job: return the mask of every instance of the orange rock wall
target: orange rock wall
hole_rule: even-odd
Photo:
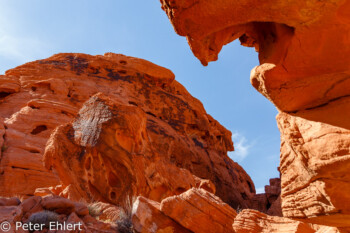
[[[63,125],[75,119],[80,109],[80,118],[74,122],[75,137],[80,139],[76,141],[81,147],[91,146],[95,139],[90,136],[99,134],[94,127],[104,122],[109,115],[104,116],[103,109],[99,111],[101,119],[94,119],[93,107],[86,106],[82,109],[83,103],[95,94],[100,92],[110,97],[123,109],[120,126],[113,128],[103,128],[113,135],[117,132],[115,139],[120,143],[121,149],[130,156],[151,157],[155,160],[147,169],[147,174],[162,183],[162,176],[153,172],[158,169],[157,164],[164,160],[175,168],[184,168],[186,174],[190,172],[198,177],[211,180],[217,188],[217,194],[233,206],[249,206],[249,199],[255,192],[254,185],[250,178],[240,166],[227,157],[227,151],[233,150],[231,133],[205,112],[202,103],[191,96],[181,84],[174,80],[174,74],[169,70],[144,60],[116,54],[109,53],[102,56],[93,56],[81,54],[59,54],[46,59],[28,63],[8,71],[0,79],[0,91],[1,95],[0,114],[3,120],[0,125],[2,151],[0,165],[0,195],[6,196],[17,195],[32,195],[35,189],[59,184],[58,174],[50,173],[44,168],[42,158],[48,138],[56,127]],[[109,177],[109,181],[123,180],[117,172]],[[85,128],[85,119],[93,119],[89,123],[92,128]],[[60,177],[65,185],[69,185],[65,179],[62,171]],[[126,173],[130,167],[119,167]],[[102,136],[103,139],[108,146],[108,137]],[[128,129],[136,135],[127,135]],[[183,179],[193,179],[190,174]],[[97,155],[97,151],[91,151],[91,155]],[[66,129],[61,127],[56,132]],[[93,175],[98,175],[97,169]],[[102,177],[96,177],[96,182]]]
[[[257,194],[252,198],[252,202],[251,209],[257,210],[263,213],[266,213],[273,216],[282,216],[281,201],[281,180],[278,178],[274,178],[269,181],[270,185],[266,185],[265,188],[265,193]]]
[[[350,189],[349,165],[350,161],[350,120],[350,0],[312,1],[299,0],[293,1],[275,0],[271,1],[243,0],[233,1],[195,0],[191,1],[171,0],[161,0],[162,6],[178,34],[186,37],[194,54],[204,65],[218,58],[218,54],[224,45],[238,38],[244,46],[254,47],[259,53],[260,66],[254,68],[251,73],[251,83],[261,93],[276,105],[280,112],[277,119],[281,134],[281,198],[283,215],[288,217],[316,223],[320,223],[342,227],[350,225],[349,213],[350,207],[349,197]]]

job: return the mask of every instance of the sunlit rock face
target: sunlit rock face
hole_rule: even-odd
[[[233,228],[236,233],[273,233],[287,232],[290,233],[320,233],[324,232],[331,233],[344,233],[349,231],[338,229],[334,227],[317,225],[313,224],[307,224],[307,223],[286,218],[274,216],[270,216],[259,212],[255,210],[246,209],[241,211],[237,216],[233,224]]]
[[[254,87],[274,104],[280,111],[277,119],[281,134],[281,198],[283,215],[289,217],[311,222],[339,226],[350,226],[350,205],[349,201],[350,185],[349,171],[350,167],[350,16],[350,0],[319,1],[315,0],[306,1],[302,0],[290,1],[275,0],[271,1],[241,0],[234,1],[228,0],[215,1],[195,0],[191,1],[171,0],[161,0],[162,7],[179,35],[186,36],[194,54],[204,65],[216,60],[220,51],[224,45],[238,38],[244,46],[254,47],[259,53],[260,66],[254,68],[251,73],[251,82]]]
[[[66,194],[70,199],[84,199],[90,202],[96,200],[118,205],[133,197],[140,195],[159,201],[171,195],[178,194],[193,187],[200,186],[201,180],[191,174],[188,170],[178,167],[172,163],[162,154],[158,154],[160,148],[170,144],[170,142],[165,142],[161,144],[149,144],[159,137],[169,135],[168,129],[155,124],[147,125],[147,114],[134,105],[125,105],[119,101],[99,93],[88,100],[79,112],[77,119],[72,123],[58,127],[53,133],[48,142],[44,156],[45,165],[50,169],[54,168],[58,173],[64,187],[67,187]],[[151,132],[147,132],[147,128],[151,128]],[[153,137],[152,133],[156,133],[157,137]],[[156,123],[152,119],[150,123]]]
[[[55,186],[63,182],[65,186],[81,191],[82,184],[76,182],[84,178],[85,184],[93,190],[103,184],[106,192],[103,196],[117,202],[118,194],[139,193],[158,201],[165,196],[182,192],[195,185],[198,178],[211,180],[201,182],[210,189],[215,191],[216,185],[216,194],[233,206],[248,206],[255,191],[254,185],[250,178],[241,167],[227,156],[227,151],[233,151],[232,134],[206,113],[202,103],[190,95],[183,86],[176,81],[173,73],[169,70],[144,60],[113,53],[94,56],[83,54],[57,54],[47,59],[31,62],[7,71],[0,79],[0,91],[1,95],[0,112],[2,119],[0,126],[2,152],[0,164],[0,196],[25,195],[32,195],[36,188]],[[48,139],[53,132],[52,140],[48,143],[46,165],[50,168],[56,168],[49,172],[44,168],[42,159]],[[81,152],[75,162],[69,163],[77,151]],[[86,193],[80,192],[83,197],[91,194],[88,188]],[[103,97],[92,97],[98,93],[102,93]],[[101,99],[111,99],[104,103]],[[125,188],[130,182],[130,190]]]

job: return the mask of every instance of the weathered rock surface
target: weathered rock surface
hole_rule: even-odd
[[[156,162],[147,168],[147,177],[153,177],[154,183],[147,184],[153,186],[160,185],[154,193],[154,199],[160,199],[162,178],[160,174],[167,171],[156,171],[157,164],[167,161],[177,171],[177,167],[187,169],[178,175],[190,172],[199,177],[211,180],[216,186],[217,195],[233,206],[249,204],[249,199],[255,192],[254,185],[249,177],[240,166],[228,158],[227,151],[232,150],[231,133],[206,113],[201,103],[190,95],[175,79],[171,71],[144,60],[116,54],[109,53],[103,56],[93,56],[81,54],[58,54],[47,59],[28,63],[8,71],[0,79],[0,90],[1,94],[0,115],[4,120],[0,127],[0,134],[3,135],[0,177],[0,195],[8,196],[21,194],[30,195],[38,188],[59,185],[59,180],[56,174],[48,172],[42,165],[42,158],[47,140],[56,127],[72,121],[76,116],[83,103],[96,93],[101,92],[116,100],[126,111],[131,111],[125,126],[119,125],[115,131],[108,129],[111,133],[116,133],[115,140],[119,143],[118,150],[123,151],[124,156],[119,168],[128,174],[126,178],[131,179],[127,165],[132,157],[152,158]],[[88,136],[100,134],[92,128],[84,128],[84,122],[75,122],[75,142],[83,147],[91,147],[95,139]],[[108,172],[94,178],[96,182],[107,174],[111,186],[118,186],[119,181],[128,182],[115,173],[109,173],[112,169],[99,167],[101,169]],[[89,122],[90,126],[104,121],[105,117],[98,120]],[[68,130],[68,127],[60,127],[56,133]],[[136,135],[125,135],[129,129]],[[86,162],[85,166],[88,166],[87,156],[82,156]],[[97,156],[97,149],[89,155]],[[102,161],[91,160],[102,166]],[[131,177],[134,180],[147,178]],[[193,178],[185,176],[184,180]],[[83,117],[89,116],[87,111]]]
[[[140,196],[128,206],[124,208],[105,203],[96,203],[88,205],[81,202],[74,202],[58,196],[48,195],[43,197],[39,196],[33,196],[21,202],[16,198],[1,198],[3,204],[0,208],[0,222],[8,221],[11,227],[9,232],[24,233],[29,231],[21,229],[23,227],[16,228],[16,223],[28,224],[29,223],[45,223],[48,215],[51,221],[57,221],[62,224],[81,224],[81,231],[77,230],[55,230],[48,231],[47,227],[35,232],[41,233],[48,232],[67,233],[71,232],[104,233],[122,232],[119,223],[130,220],[135,231],[141,233],[191,233],[233,232],[240,233],[245,232],[249,233],[260,232],[272,233],[270,232],[307,233],[344,233],[349,231],[345,230],[341,230],[331,227],[308,224],[280,217],[269,216],[254,210],[243,209],[237,216],[235,211],[213,194],[203,189],[194,188],[182,194],[164,199],[162,203],[156,202]],[[40,214],[40,217],[33,218],[35,214]]]
[[[102,94],[97,94],[91,98],[84,105],[75,121],[66,125],[58,127],[53,133],[48,142],[44,158],[46,164],[49,169],[54,168],[57,172],[64,186],[70,186],[68,192],[73,192],[77,198],[82,198],[88,201],[104,201],[109,203],[120,204],[132,197],[142,195],[153,200],[159,201],[168,196],[174,195],[195,186],[200,183],[199,179],[191,174],[188,170],[177,167],[165,158],[153,153],[151,145],[147,145],[148,140],[155,141],[147,130],[147,114],[134,105],[125,105]],[[168,134],[165,128],[158,128],[156,124],[152,124],[152,132]]]
[[[350,164],[350,130],[344,128],[295,116],[281,112],[277,118],[282,137],[281,156],[280,168],[282,175],[282,208],[284,216],[303,219],[307,217],[309,221],[319,224],[326,224],[342,227],[349,226],[350,222],[350,182],[350,176],[349,172]],[[307,115],[320,109],[315,110],[309,110],[305,112]],[[331,106],[324,106],[325,110]]]
[[[48,196],[44,197],[34,196],[14,205],[11,204],[15,198],[9,198],[5,201],[6,197],[2,199],[9,205],[0,206],[0,223],[7,221],[10,225],[9,231],[5,231],[5,228],[0,229],[0,232],[24,233],[29,231],[23,228],[23,224],[36,223],[43,224],[45,223],[47,214],[43,214],[35,219],[39,221],[32,221],[31,215],[45,211],[50,211],[50,215],[55,214],[57,218],[49,218],[54,222],[58,222],[62,224],[76,224],[81,223],[81,226],[76,225],[74,230],[65,229],[61,230],[58,227],[56,231],[52,226],[50,232],[60,232],[64,233],[73,232],[98,233],[117,233],[117,225],[114,223],[106,223],[98,220],[90,216],[88,211],[81,212],[82,208],[88,209],[85,204],[68,200],[60,197]],[[48,232],[49,226],[37,228],[41,230],[36,232]],[[15,227],[20,223],[21,221],[21,226]]]
[[[172,219],[161,212],[160,207],[160,203],[145,198],[140,196],[138,197],[133,205],[132,214],[132,220],[134,229],[138,232],[143,233],[171,232],[172,233],[189,233],[192,232],[183,227]]]
[[[265,188],[265,193],[257,194],[252,198],[252,204],[251,209],[254,209],[259,211],[263,213],[266,213],[273,216],[282,216],[281,201],[280,192],[281,194],[281,183],[280,178],[273,178],[275,179],[270,179],[270,185],[266,185]]]
[[[160,184],[162,177],[154,172],[158,162],[166,161],[173,164],[174,169],[183,168],[199,177],[211,180],[217,188],[216,193],[231,205],[249,205],[249,199],[255,192],[254,185],[249,177],[240,166],[228,158],[227,151],[232,150],[231,133],[206,113],[201,103],[193,97],[175,80],[172,72],[147,61],[122,55],[109,53],[103,56],[93,56],[81,54],[59,54],[47,59],[28,63],[6,72],[2,79],[2,98],[0,106],[0,114],[4,120],[4,136],[0,182],[1,188],[0,195],[23,194],[32,194],[36,188],[58,185],[57,174],[48,173],[42,165],[42,156],[48,138],[55,128],[73,120],[84,102],[96,93],[101,92],[115,100],[128,111],[132,111],[127,127],[135,133],[144,133],[130,136],[123,134],[123,125],[118,130],[120,136],[116,135],[116,139],[120,144],[120,149],[130,156],[136,156],[154,159],[155,163],[147,167],[147,174]],[[75,125],[77,134],[81,128],[81,142],[75,134],[76,142],[82,146],[91,146],[94,140],[87,135],[99,135],[99,132],[85,128],[83,122],[76,121]],[[108,179],[113,183],[120,179],[111,173]],[[132,124],[139,123],[136,130]],[[161,193],[159,189],[152,196]],[[97,122],[90,122],[92,127]],[[100,122],[105,121],[101,117]]]
[[[350,132],[350,23],[350,0],[315,1],[288,1],[276,0],[263,2],[254,0],[223,1],[205,0],[182,1],[178,0],[160,0],[178,35],[186,36],[193,52],[204,65],[217,59],[222,46],[238,38],[244,46],[254,47],[259,53],[260,65],[251,71],[251,82],[254,87],[276,105],[281,112],[277,118],[281,134],[281,201],[284,216],[311,222],[344,227],[350,227],[349,210],[350,177],[348,172],[350,160],[349,136]]]
[[[333,227],[321,226],[313,226],[306,223],[293,220],[286,218],[274,216],[270,216],[254,210],[245,209],[240,212],[235,219],[233,226],[236,233],[282,233],[315,233],[315,232],[319,233],[323,232],[336,233],[343,232]]]
[[[224,232],[249,233],[310,233],[341,233],[349,232],[345,229],[343,230],[333,227],[311,224],[282,217],[270,216],[255,210],[247,209],[241,210],[239,214],[213,194],[201,189],[194,188],[184,193],[164,199],[160,203],[152,201],[143,197],[139,197],[133,206],[132,216],[134,228],[137,232],[188,232],[201,233]]]
[[[237,214],[235,210],[230,207],[219,198],[213,194],[202,189],[192,188],[186,192],[176,196],[169,197],[163,200],[160,207],[161,211],[173,219],[184,227],[194,232],[210,232],[225,233],[234,232],[232,226],[234,220]]]

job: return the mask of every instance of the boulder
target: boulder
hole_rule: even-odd
[[[286,218],[274,216],[269,216],[265,214],[255,210],[245,209],[240,212],[235,219],[233,224],[233,228],[236,233],[278,233],[282,232],[289,233],[312,233],[317,232],[313,228],[306,223],[296,221]]]
[[[223,233],[234,232],[232,225],[237,214],[235,210],[225,203],[219,198],[211,193],[202,189],[192,188],[186,192],[176,196],[169,197],[163,200],[160,207],[161,211],[184,227],[195,233],[206,232],[212,232]]]
[[[20,198],[15,197],[9,198],[0,197],[0,206],[17,206],[22,202],[18,199]]]
[[[67,215],[75,211],[75,205],[73,201],[64,198],[58,197],[52,197],[48,196],[50,197],[44,197],[41,202],[42,207],[45,209],[49,210],[54,211],[60,214],[65,214]]]
[[[137,232],[144,233],[156,233],[160,232],[183,233],[189,233],[192,232],[183,227],[172,219],[161,212],[160,207],[160,203],[148,199],[141,196],[139,196],[136,200],[133,205],[132,212],[132,221],[134,228]]]

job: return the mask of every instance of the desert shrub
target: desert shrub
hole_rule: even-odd
[[[96,218],[101,215],[101,208],[97,203],[94,203],[90,204],[87,206],[89,211],[89,215],[95,218]]]
[[[120,213],[119,218],[116,222],[118,232],[123,233],[133,233],[135,232],[133,228],[132,220],[131,218],[132,216],[123,211],[123,212]]]
[[[52,211],[43,211],[32,214],[27,221],[33,224],[44,224],[45,229],[46,228],[49,228],[51,222],[51,226],[54,223],[60,222],[58,214]]]
[[[242,208],[239,204],[236,209],[235,209],[238,215],[244,208]]]
[[[133,233],[135,232],[133,227],[132,220],[132,213],[133,205],[136,199],[135,197],[129,198],[131,197],[127,197],[121,207],[124,209],[119,213],[119,216],[117,222],[116,220],[117,230],[121,233]]]

